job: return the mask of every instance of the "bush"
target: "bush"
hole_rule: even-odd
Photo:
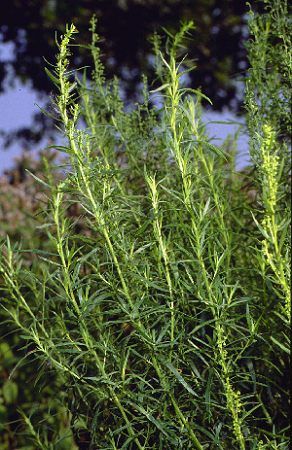
[[[68,156],[67,167],[48,170],[46,178],[39,181],[49,193],[48,206],[44,211],[42,232],[46,232],[47,249],[35,248],[29,268],[24,265],[21,251],[7,240],[3,247],[1,264],[3,304],[30,351],[39,358],[38,377],[48,384],[48,368],[54,372],[65,404],[71,416],[71,427],[79,448],[117,449],[216,448],[263,449],[288,448],[288,368],[290,305],[288,263],[289,259],[289,219],[286,178],[289,153],[284,138],[279,140],[277,127],[260,108],[250,129],[257,143],[252,149],[256,168],[247,175],[235,172],[235,150],[228,151],[228,142],[221,149],[210,142],[201,119],[201,92],[185,88],[182,82],[186,70],[183,59],[177,63],[181,47],[193,24],[183,24],[179,34],[169,37],[165,54],[160,53],[158,36],[153,39],[161,88],[151,93],[144,79],[143,100],[130,111],[122,103],[117,80],[106,84],[99,56],[98,41],[93,18],[91,50],[95,68],[90,81],[69,70],[70,46],[77,30],[71,24],[60,41],[56,66],[46,70],[57,88],[58,125],[67,137],[68,145],[60,148]],[[36,448],[52,448],[44,428],[36,429],[29,423]],[[159,95],[163,106],[159,109],[151,106],[152,95]],[[250,91],[247,104],[249,117],[255,112]],[[258,52],[256,35],[249,52]],[[266,16],[267,24],[274,13],[273,8]],[[251,75],[249,89],[258,81]],[[283,11],[279,8],[277,17],[283,22]],[[257,198],[247,195],[256,190]],[[72,209],[79,213],[72,218]]]

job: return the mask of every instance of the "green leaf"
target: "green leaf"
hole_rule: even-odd
[[[283,344],[281,343],[276,339],[272,336],[271,335],[271,340],[280,348],[286,353],[289,355],[290,355],[290,349]]]
[[[217,156],[222,157],[227,161],[227,158],[223,150],[207,141],[200,141],[200,143],[206,145],[209,150],[210,150],[217,155]]]
[[[154,418],[152,414],[145,410],[145,409],[143,406],[135,404],[135,403],[129,401],[126,403],[129,403],[136,409],[141,413],[161,431],[165,436],[169,437],[169,433],[165,426],[163,426],[162,422],[157,419]]]
[[[9,404],[15,403],[16,400],[18,395],[18,387],[16,383],[10,380],[7,380],[4,384],[2,389],[3,393],[3,396],[6,403]]]
[[[48,184],[40,178],[38,177],[30,171],[27,168],[26,171],[27,172],[37,181],[43,185],[47,188],[51,187],[48,185],[50,184]]]
[[[154,90],[151,90],[150,93],[155,93],[163,90],[167,88],[168,86],[169,88],[169,83],[166,83],[162,85],[161,86]]]
[[[10,347],[7,342],[2,342],[0,345],[0,361],[11,361],[13,358],[13,353]]]
[[[60,84],[60,82],[58,78],[54,75],[53,74],[53,73],[46,68],[45,67],[45,71],[48,76],[53,83],[58,87]]]
[[[168,369],[172,372],[179,382],[181,384],[182,384],[185,389],[190,393],[196,397],[198,397],[198,396],[185,380],[181,374],[178,371],[172,364],[171,362],[164,362],[164,363]]]

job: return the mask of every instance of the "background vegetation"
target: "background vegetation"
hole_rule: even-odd
[[[75,26],[68,27],[60,40],[56,64],[47,68],[47,75],[55,87],[54,119],[67,138],[68,145],[60,148],[66,159],[58,162],[54,153],[45,154],[39,163],[31,161],[31,173],[22,171],[22,164],[1,180],[1,233],[3,240],[0,266],[3,339],[0,348],[1,379],[0,412],[2,431],[0,448],[105,449],[188,448],[289,449],[289,440],[290,258],[290,180],[289,118],[291,63],[289,23],[286,3],[270,1],[263,15],[250,15],[249,68],[245,98],[253,166],[241,172],[235,171],[236,137],[229,138],[219,149],[210,142],[201,119],[202,91],[187,89],[181,82],[187,64],[181,55],[181,48],[192,33],[192,22],[184,23],[178,35],[169,33],[164,50],[158,35],[153,41],[158,89],[154,93],[163,100],[159,109],[150,104],[148,81],[144,78],[143,100],[133,108],[126,108],[120,97],[117,80],[107,81],[101,59],[95,20],[91,21],[92,42],[87,48],[93,60],[91,81],[69,65],[71,45],[76,34]]]

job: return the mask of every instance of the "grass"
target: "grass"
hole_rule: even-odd
[[[117,79],[106,83],[100,57],[95,18],[91,20],[93,70],[90,81],[69,68],[70,49],[77,32],[74,25],[68,26],[58,45],[57,62],[46,71],[56,87],[56,123],[67,139],[67,145],[59,149],[67,154],[67,164],[61,167],[48,165],[43,178],[34,175],[47,193],[47,206],[43,209],[40,233],[45,233],[46,246],[32,249],[29,267],[24,263],[27,252],[7,240],[3,243],[0,267],[3,309],[20,333],[28,356],[33,352],[38,362],[38,377],[44,385],[50,382],[48,368],[54,373],[69,419],[69,427],[79,448],[118,449],[227,449],[287,449],[289,445],[288,382],[290,304],[289,281],[289,251],[290,214],[288,207],[289,155],[284,85],[276,70],[289,70],[287,36],[280,31],[287,25],[283,1],[279,7],[271,3],[263,17],[251,17],[250,30],[255,34],[249,45],[251,67],[247,85],[246,103],[254,167],[247,175],[235,171],[235,143],[226,142],[220,149],[210,142],[201,119],[201,91],[185,88],[181,80],[187,69],[180,52],[193,27],[193,23],[183,24],[180,33],[168,36],[166,52],[161,53],[158,36],[154,40],[160,88],[152,93],[144,79],[143,100],[129,112],[120,98]],[[55,448],[42,425],[34,424],[24,415],[30,438],[36,448]],[[277,36],[282,65],[266,71],[267,80],[263,80],[255,56],[262,53],[269,63],[278,56],[270,45]],[[284,101],[279,108],[267,101],[269,85]],[[163,96],[163,106],[159,109],[151,107],[152,95]],[[256,200],[249,198],[246,181],[257,193]],[[259,30],[266,29],[264,41]],[[66,448],[74,448],[71,439]]]

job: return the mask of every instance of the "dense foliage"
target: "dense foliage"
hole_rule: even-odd
[[[288,379],[290,336],[290,217],[289,204],[290,150],[286,141],[289,128],[287,117],[290,46],[287,35],[288,20],[285,2],[267,2],[266,15],[249,17],[253,38],[249,44],[250,69],[246,99],[253,167],[241,173],[235,170],[236,140],[229,140],[220,148],[211,143],[201,119],[201,91],[184,87],[183,80],[187,67],[185,60],[178,60],[178,54],[194,25],[186,22],[175,36],[169,33],[165,51],[161,52],[159,35],[153,39],[159,88],[151,92],[144,77],[143,101],[129,110],[120,97],[118,81],[106,82],[101,59],[95,18],[91,22],[92,42],[89,47],[94,65],[91,79],[69,68],[70,49],[77,31],[74,25],[69,26],[60,40],[56,64],[47,68],[47,74],[57,89],[55,101],[56,121],[69,142],[60,148],[67,160],[57,164],[44,158],[42,171],[30,174],[42,190],[42,207],[37,217],[32,246],[27,235],[22,247],[13,236],[3,241],[0,268],[3,312],[8,332],[19,331],[2,349],[14,361],[11,346],[21,347],[19,367],[26,361],[31,365],[21,372],[10,363],[4,371],[7,375],[2,390],[2,414],[7,414],[7,406],[16,402],[18,383],[34,381],[45,397],[37,422],[33,408],[20,404],[25,434],[15,443],[15,428],[9,424],[3,426],[7,439],[2,448],[28,448],[157,449],[289,449],[289,390]],[[149,107],[152,95],[159,96],[161,108]],[[49,428],[44,423],[51,409],[54,415]]]

